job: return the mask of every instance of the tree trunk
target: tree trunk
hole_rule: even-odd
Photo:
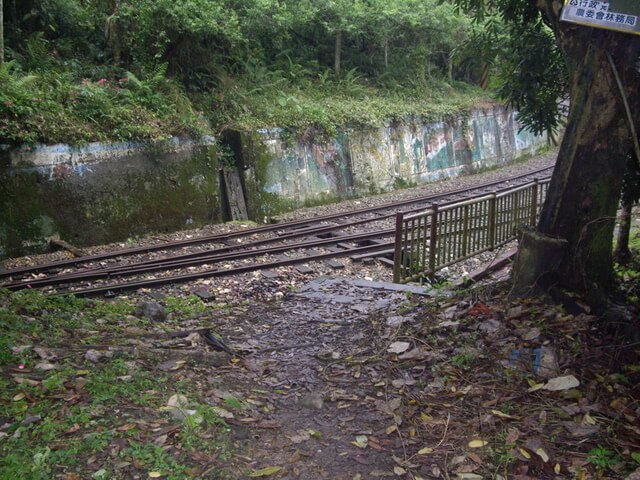
[[[631,253],[629,249],[629,240],[630,236],[633,202],[628,200],[622,202],[622,209],[620,217],[615,256],[616,261],[622,264],[627,263],[631,257]]]
[[[334,70],[337,76],[339,75],[341,70],[341,54],[342,46],[343,32],[340,30],[336,32],[335,43]]]
[[[3,0],[0,0],[0,65],[4,63],[4,15],[3,11],[4,7],[3,4]]]
[[[484,90],[488,89],[489,69],[489,63],[485,61],[483,61],[481,66],[480,79],[480,87]]]
[[[388,66],[388,58],[389,42],[388,38],[385,38],[384,41],[384,63],[386,69]]]
[[[608,60],[608,53],[613,59],[621,76],[636,124],[640,119],[640,76],[635,67],[640,51],[640,37],[560,22],[552,0],[546,0],[544,10],[550,20],[558,42],[565,55],[569,69],[571,96],[571,108],[565,133],[559,152],[556,166],[538,227],[538,232],[544,236],[566,240],[566,249],[560,261],[552,263],[542,243],[539,249],[529,249],[528,255],[519,255],[516,260],[517,270],[526,269],[529,262],[538,267],[546,262],[546,280],[559,283],[576,291],[587,294],[597,303],[614,285],[612,244],[616,212],[626,165],[625,158],[632,145],[629,126],[621,95]],[[518,278],[514,278],[514,290],[523,291],[532,285],[518,284]]]

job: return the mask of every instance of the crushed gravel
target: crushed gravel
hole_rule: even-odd
[[[314,278],[325,276],[338,276],[388,282],[392,280],[392,271],[389,265],[378,260],[354,262],[346,257],[335,261],[310,262],[304,266],[284,267],[272,270],[204,280],[182,285],[172,285],[156,289],[162,295],[188,295],[199,289],[209,289],[219,302],[234,303],[250,299],[254,301],[275,301]],[[547,153],[498,168],[415,187],[369,197],[356,198],[333,204],[310,208],[304,208],[281,215],[276,220],[280,222],[310,218],[339,213],[366,207],[371,207],[421,196],[440,193],[494,180],[507,175],[515,175],[551,165],[555,162],[556,152]],[[207,225],[200,228],[159,235],[155,234],[122,242],[83,248],[85,255],[91,255],[127,248],[160,244],[164,242],[182,240],[223,233],[229,233],[256,226],[253,222],[232,222],[224,224]],[[482,254],[468,260],[443,269],[438,275],[442,281],[454,281],[492,261],[514,245],[506,245],[500,249]],[[0,267],[10,269],[71,258],[71,254],[64,250],[51,253],[10,259],[0,262]],[[148,295],[148,291],[143,290],[130,296]]]

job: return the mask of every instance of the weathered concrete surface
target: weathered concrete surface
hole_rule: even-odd
[[[462,172],[505,163],[520,155],[535,151],[545,140],[521,130],[514,113],[498,106],[473,112],[460,121],[423,124],[415,120],[368,130],[346,129],[330,140],[312,139],[306,134],[297,139],[277,129],[254,132],[227,132],[217,141],[233,152],[233,164],[224,166],[240,173],[229,192],[221,192],[221,185],[230,186],[221,179],[217,142],[211,137],[196,141],[175,139],[159,144],[118,143],[114,144],[93,143],[80,147],[60,145],[0,149],[0,257],[41,250],[49,237],[58,236],[69,243],[80,246],[123,240],[146,233],[172,231],[191,225],[221,221],[226,218],[244,218],[246,212],[250,220],[267,221],[279,213],[304,205],[326,203],[358,195],[370,194],[455,176]]]
[[[516,113],[499,106],[475,111],[468,118],[453,122],[438,122],[424,125],[414,120],[367,131],[345,130],[329,141],[311,142],[302,139],[291,141],[278,128],[259,132],[270,157],[260,171],[249,170],[247,174],[259,188],[281,200],[298,205],[379,192],[455,176],[463,172],[486,167],[504,164],[523,154],[532,153],[545,142],[545,138],[535,136],[526,130],[520,131]]]
[[[0,151],[0,255],[16,255],[40,250],[50,236],[57,235],[71,243],[79,246],[125,240],[130,237],[150,232],[174,231],[187,225],[219,220],[218,171],[215,154],[211,151],[214,139],[205,139],[199,142],[175,139],[166,143],[150,145],[130,143],[105,144],[97,143],[75,148],[64,145],[25,147]]]

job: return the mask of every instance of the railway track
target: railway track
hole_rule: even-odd
[[[207,278],[239,274],[257,270],[274,268],[348,256],[356,260],[376,255],[389,254],[393,246],[393,218],[397,212],[412,213],[420,211],[436,202],[444,204],[513,187],[549,175],[553,167],[551,166],[467,188],[463,188],[345,212],[320,216],[312,219],[296,220],[237,231],[120,250],[8,270],[0,270],[0,287],[15,291],[27,288],[43,289],[48,293],[72,293],[79,296],[114,295],[121,292]]]

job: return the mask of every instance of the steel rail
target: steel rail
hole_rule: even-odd
[[[427,202],[446,196],[463,193],[473,190],[479,190],[510,181],[514,181],[544,172],[554,167],[550,166],[528,172],[503,180],[489,182],[469,188],[463,188],[437,194],[431,194],[413,199],[396,202],[390,202],[373,207],[366,207],[346,212],[325,215],[310,219],[302,219],[227,233],[210,235],[196,238],[167,242],[159,244],[119,250],[32,266],[0,271],[0,279],[11,276],[33,274],[40,273],[44,271],[67,267],[73,267],[85,263],[120,257],[171,249],[207,243],[228,241],[234,238],[241,238],[256,234],[266,233],[274,231],[290,229],[294,227],[314,223],[324,222],[367,213],[371,213],[413,204]],[[344,228],[348,225],[342,225],[334,228]]]
[[[26,288],[37,288],[65,283],[95,280],[124,276],[203,265],[208,263],[238,260],[251,257],[280,253],[297,249],[327,246],[350,241],[354,242],[377,238],[384,238],[393,234],[393,229],[347,235],[330,238],[272,247],[262,248],[255,248],[265,245],[311,234],[319,234],[350,227],[384,220],[396,216],[394,212],[380,217],[363,219],[343,225],[333,225],[300,231],[276,238],[270,238],[233,246],[224,247],[219,249],[180,255],[169,258],[155,259],[133,264],[87,270],[72,273],[51,276],[40,279],[29,279],[3,285],[3,288],[15,291]],[[410,213],[424,210],[424,205],[409,210],[403,213]],[[452,200],[442,205],[453,205],[461,200]],[[247,250],[239,253],[230,253],[239,250]],[[448,195],[438,195],[439,198]]]
[[[83,289],[58,291],[56,294],[72,294],[79,297],[92,296],[103,294],[110,296],[120,292],[152,287],[156,287],[173,283],[178,283],[207,278],[228,276],[266,269],[299,264],[308,262],[341,257],[365,253],[373,252],[383,247],[388,248],[392,243],[387,244],[382,244],[370,246],[359,247],[341,252],[322,253],[301,258],[282,260],[258,264],[247,265],[224,270],[207,270],[201,272],[123,283]]]
[[[14,291],[26,288],[36,288],[80,281],[87,281],[145,273],[182,268],[214,262],[226,262],[259,256],[276,254],[301,249],[328,246],[349,241],[360,241],[393,236],[395,229],[386,230],[346,235],[340,237],[303,242],[291,245],[286,245],[234,253],[213,256],[196,264],[190,261],[161,262],[151,265],[135,265],[130,268],[122,267],[121,270],[82,272],[61,276],[43,278],[6,285],[1,288]],[[379,244],[366,247],[373,251],[380,249],[388,248],[388,244]],[[362,247],[355,247],[344,251],[353,252]]]

